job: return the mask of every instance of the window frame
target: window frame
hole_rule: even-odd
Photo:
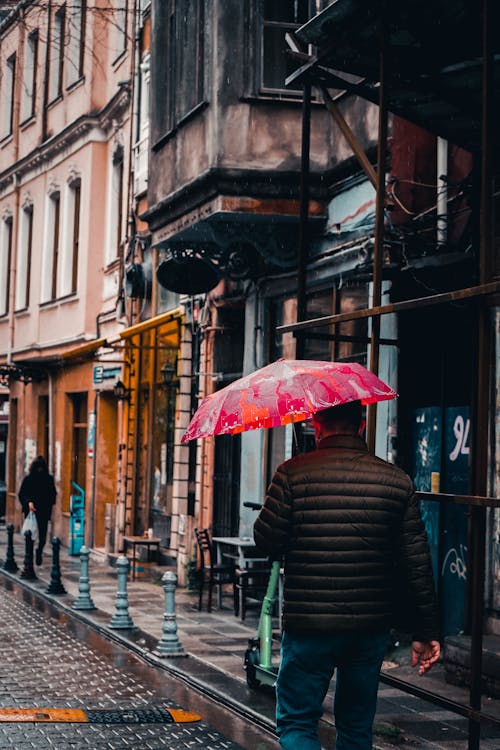
[[[84,76],[85,46],[86,24],[86,9],[87,5],[86,0],[73,0],[67,19],[68,25],[67,33],[68,35],[68,50],[67,83],[66,88],[69,89],[79,82]],[[79,23],[72,32],[74,16],[79,16]],[[77,59],[76,66],[73,57]],[[77,33],[74,33],[75,29]]]
[[[124,151],[122,146],[116,148],[110,161],[110,168],[108,180],[108,194],[109,200],[107,214],[107,227],[104,263],[105,267],[112,265],[121,255],[122,228],[124,211],[123,210],[124,186],[125,167],[124,162]]]
[[[62,239],[61,224],[62,196],[59,186],[53,185],[46,197],[43,248],[43,259],[40,298],[40,305],[50,304],[57,299],[61,281],[57,278],[60,274],[60,257],[63,238]]]
[[[264,28],[282,28],[286,31],[293,31],[300,27],[302,23],[294,23],[287,21],[274,21],[266,20],[264,16],[264,6],[265,0],[254,0],[254,12],[253,16],[254,38],[253,44],[254,50],[249,53],[251,57],[249,67],[251,77],[247,94],[251,99],[253,97],[278,100],[282,99],[295,100],[302,99],[302,89],[291,89],[285,87],[284,82],[282,87],[266,86],[264,82],[265,63],[264,56],[265,49],[264,38]],[[330,0],[308,0],[309,9],[307,15],[311,18],[325,8]]]
[[[31,65],[28,69],[28,58],[25,54],[25,59],[23,85],[23,97],[21,107],[21,125],[34,117],[36,112],[36,93],[37,79],[38,57],[39,35],[38,28],[28,34],[27,39],[27,48],[31,54]],[[28,73],[30,78],[28,89],[27,80]]]
[[[3,110],[6,114],[2,118],[2,132],[0,136],[2,140],[13,135],[14,119],[14,102],[16,70],[16,65],[17,61],[15,51],[6,59],[2,84],[2,99],[5,103],[5,109]],[[4,89],[7,84],[7,91]]]
[[[115,8],[114,17],[115,37],[117,41],[116,50],[114,61],[116,63],[125,53],[127,49],[128,23],[128,0],[119,0],[120,5]],[[122,23],[119,22],[121,17]]]
[[[136,130],[135,145],[139,144],[142,140],[149,137],[150,127],[151,73],[151,54],[149,49],[144,55],[140,63],[137,77],[138,89],[138,100],[136,124]]]
[[[50,299],[55,300],[58,296],[58,276],[60,255],[61,213],[61,196],[59,191],[51,194],[50,199],[52,202],[51,212],[52,210],[51,229],[51,255],[52,259],[51,272],[51,292]]]
[[[16,283],[15,308],[15,312],[19,312],[29,308],[30,300],[31,270],[34,213],[33,204],[30,204],[22,208],[21,223],[21,230],[18,243]],[[23,280],[23,272],[25,272],[25,276]]]
[[[70,239],[71,243],[71,294],[76,294],[78,287],[78,266],[80,251],[81,206],[81,180],[77,180],[70,185],[70,189],[72,194],[72,230]]]
[[[12,254],[13,232],[13,220],[12,216],[8,216],[2,220],[1,226],[0,247],[0,260],[1,264],[0,269],[0,280],[1,284],[0,291],[0,305],[2,304],[2,297],[4,300],[3,308],[0,307],[0,318],[7,316],[10,310],[10,294]]]
[[[65,33],[66,11],[66,6],[64,3],[55,11],[53,20],[51,38],[51,48],[49,58],[49,95],[48,97],[49,105],[61,98],[63,91],[63,86],[65,47]]]
[[[172,0],[158,0],[152,3],[152,27],[157,33],[153,35],[151,55],[151,74],[152,90],[150,118],[151,122],[150,131],[153,151],[159,149],[179,128],[207,106],[205,71],[206,41],[205,25],[208,18],[205,7],[205,0],[196,0],[196,19],[192,38],[196,47],[194,55],[191,46],[183,45],[177,32],[180,27],[179,19],[177,13],[181,13],[181,4]],[[179,110],[179,106],[187,97],[179,95],[186,77],[183,73],[184,61],[195,59],[195,82],[190,85],[189,89],[195,92],[193,99],[186,108]],[[165,81],[167,76],[169,80],[165,91],[160,91],[160,81]],[[158,49],[167,49],[164,55],[159,54]],[[163,15],[159,13],[158,5],[163,6]],[[158,107],[159,101],[164,102],[163,109]],[[160,39],[158,29],[163,29],[163,34]],[[188,28],[184,23],[182,30]]]

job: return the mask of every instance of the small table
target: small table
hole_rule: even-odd
[[[231,558],[237,561],[238,568],[245,569],[255,562],[268,562],[270,559],[261,552],[259,552],[253,540],[249,537],[212,537],[212,541],[216,543],[217,563],[221,565],[223,556]],[[232,549],[224,551],[223,546],[231,548]]]
[[[126,554],[129,544],[132,548],[132,580],[135,580],[136,570],[136,550],[138,546],[147,547],[147,561],[150,561],[151,548],[156,547],[156,551],[159,551],[161,539],[156,537],[130,536],[123,536],[124,546],[124,553]]]
[[[249,569],[254,563],[263,562],[269,562],[269,557],[258,550],[252,538],[248,537],[212,537],[212,541],[216,544],[217,563],[220,564],[223,562],[222,558],[225,557],[234,560],[237,567],[243,570]],[[219,587],[219,608],[221,605],[221,593]]]

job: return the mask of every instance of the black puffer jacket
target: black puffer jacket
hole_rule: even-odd
[[[398,468],[369,454],[365,442],[356,436],[335,434],[321,441],[318,450],[295,457],[278,467],[254,528],[256,545],[274,558],[284,557],[285,571],[283,625],[285,629],[304,632],[375,631],[397,626],[403,609],[411,608],[410,616],[415,639],[427,641],[438,637],[436,606],[428,544],[411,480]]]

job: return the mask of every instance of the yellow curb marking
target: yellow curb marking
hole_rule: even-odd
[[[4,708],[0,710],[0,722],[62,722],[85,723],[89,722],[85,710],[75,709],[45,708]]]
[[[89,723],[87,712],[81,709],[49,708],[0,708],[0,723],[38,722],[53,723]],[[166,708],[165,710],[169,713],[174,723],[187,723],[196,722],[201,720],[201,716],[191,712],[180,709],[176,709]]]
[[[201,720],[201,716],[197,714],[179,709],[174,709],[168,708],[166,709],[171,716],[175,723],[185,723],[196,722]]]

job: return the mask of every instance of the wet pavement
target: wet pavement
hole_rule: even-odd
[[[161,670],[146,665],[128,649],[104,638],[86,625],[38,599],[37,595],[8,581],[2,588],[0,599],[0,708],[34,707],[39,709],[56,708],[84,709],[101,720],[103,711],[107,712],[106,724],[78,723],[0,723],[0,748],[32,748],[91,749],[160,748],[182,749],[202,746],[207,750],[235,750],[259,748],[266,750],[273,746],[259,733],[213,705]],[[163,707],[186,709],[203,715],[203,721],[183,724],[157,724],[152,721]],[[119,724],[123,719],[137,718],[145,723]],[[234,742],[227,734],[240,738],[242,744]]]
[[[214,715],[223,714],[227,705],[231,706],[231,714],[240,718],[249,727],[262,727],[265,745],[249,744],[242,746],[254,748],[278,748],[273,738],[274,696],[271,687],[255,691],[248,688],[243,667],[243,658],[248,639],[256,634],[259,611],[257,607],[249,609],[244,623],[233,615],[231,591],[223,598],[223,609],[216,609],[211,613],[199,612],[197,594],[179,588],[176,593],[177,635],[188,657],[158,659],[153,653],[162,634],[165,595],[158,579],[167,568],[148,571],[158,582],[138,579],[128,583],[129,611],[136,628],[122,631],[110,631],[109,623],[115,611],[116,593],[116,572],[103,558],[93,554],[90,563],[90,593],[97,610],[74,613],[72,605],[77,596],[80,571],[79,557],[70,557],[65,549],[61,549],[62,580],[68,593],[63,596],[52,596],[45,593],[50,577],[50,561],[47,555],[42,566],[37,569],[38,581],[19,581],[19,574],[3,574],[4,579],[16,582],[15,586],[38,592],[55,604],[56,610],[66,614],[68,620],[79,619],[107,638],[124,644],[130,653],[139,655],[143,661],[160,669],[166,679],[168,675],[176,676],[185,687],[190,686],[197,696],[205,697]],[[465,750],[467,746],[467,719],[387,685],[381,684],[375,728],[374,750],[387,750],[398,746],[420,750]],[[444,683],[444,669],[439,665],[426,677],[420,679],[408,664],[408,652],[398,648],[384,664],[387,672],[463,703],[467,703],[467,691]],[[325,713],[321,725],[321,736],[324,748],[332,748],[334,741],[331,692],[325,702]],[[481,744],[482,750],[500,750],[500,730],[484,725]],[[500,718],[500,701],[485,698],[482,710]],[[16,559],[21,568],[22,552],[20,535],[15,535]],[[6,529],[0,528],[0,559],[5,556]],[[279,644],[277,640],[274,645],[274,664],[278,662]]]

